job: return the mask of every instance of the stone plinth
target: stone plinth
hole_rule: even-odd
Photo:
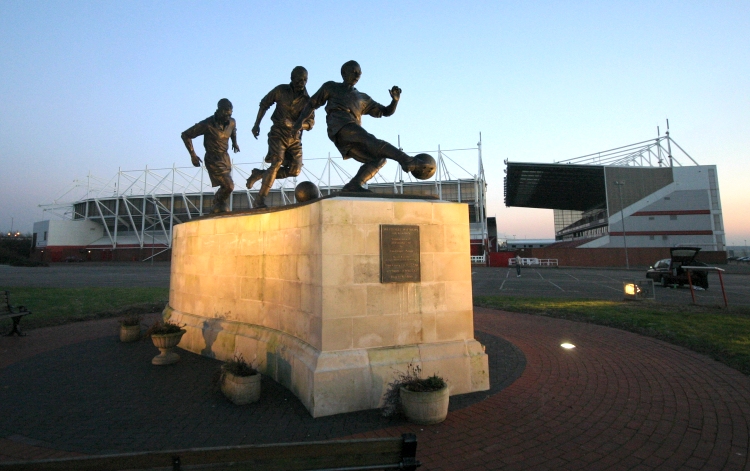
[[[467,205],[431,200],[333,197],[272,212],[238,214],[186,222],[175,227],[174,232],[169,304],[163,316],[186,326],[180,348],[225,361],[240,352],[263,372],[293,391],[315,417],[379,407],[383,393],[397,370],[405,371],[407,363],[419,364],[426,375],[437,373],[448,381],[452,395],[489,389],[489,371],[483,347],[473,338],[473,318]],[[408,283],[380,283],[380,225],[419,225],[421,281]]]

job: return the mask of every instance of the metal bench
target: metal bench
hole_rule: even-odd
[[[55,470],[106,471],[155,469],[179,471],[184,467],[188,469],[263,471],[355,471],[397,469],[407,471],[413,471],[422,464],[416,458],[417,441],[415,434],[405,434],[401,437],[336,441],[326,441],[260,445],[253,445],[106,455],[76,458],[55,459],[21,462],[0,462],[0,471],[50,471]]]
[[[10,293],[7,291],[0,291],[0,319],[11,318],[13,322],[13,325],[11,331],[4,335],[9,336],[16,334],[19,336],[25,336],[26,334],[22,333],[19,327],[20,321],[23,316],[31,314],[32,313],[23,306],[14,307],[10,305]]]

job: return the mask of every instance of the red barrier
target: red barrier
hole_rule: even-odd
[[[515,252],[506,251],[508,252],[489,252],[489,267],[509,267],[509,260],[516,256]]]

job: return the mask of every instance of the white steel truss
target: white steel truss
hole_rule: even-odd
[[[147,168],[143,170],[119,170],[115,176],[107,180],[91,175],[77,180],[58,198],[49,204],[40,205],[44,212],[63,219],[90,219],[103,225],[107,248],[130,247],[151,247],[160,250],[145,260],[171,248],[173,226],[208,213],[214,193],[203,167],[177,167],[171,168]],[[445,150],[409,152],[409,154],[430,153],[437,161],[437,171],[432,179],[425,181],[417,180],[397,166],[393,178],[387,178],[381,170],[367,185],[374,192],[395,194],[414,193],[409,187],[431,187],[418,194],[433,194],[444,200],[443,187],[447,184],[457,185],[458,192],[453,191],[447,199],[472,204],[485,241],[488,237],[486,218],[486,184],[482,158],[481,134],[477,147]],[[346,168],[356,170],[360,164],[355,161],[347,165],[340,156],[333,157],[329,154],[326,158],[306,159],[300,176],[276,181],[267,200],[271,205],[280,206],[295,203],[294,189],[298,181],[309,180],[318,186],[322,195],[328,195],[339,189],[353,177]],[[230,200],[230,209],[250,209],[254,207],[257,190],[235,189]],[[236,187],[241,187],[254,167],[267,168],[266,162],[233,163],[233,177]],[[466,169],[467,153],[477,152],[477,170],[474,174]],[[464,194],[470,195],[468,201]]]
[[[623,166],[652,166],[665,167],[682,166],[672,151],[672,146],[679,150],[680,154],[688,159],[695,165],[700,165],[690,155],[671,138],[668,131],[665,136],[660,136],[654,139],[640,142],[595,153],[555,162],[556,163],[588,165]]]

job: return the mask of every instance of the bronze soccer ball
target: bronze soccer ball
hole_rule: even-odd
[[[415,178],[422,180],[428,179],[434,175],[436,171],[437,166],[436,162],[434,158],[428,154],[424,153],[420,154],[417,154],[414,158],[418,167],[410,172]]]
[[[295,197],[297,202],[305,202],[319,197],[319,190],[317,186],[313,183],[309,181],[305,181],[298,184],[295,189]]]

